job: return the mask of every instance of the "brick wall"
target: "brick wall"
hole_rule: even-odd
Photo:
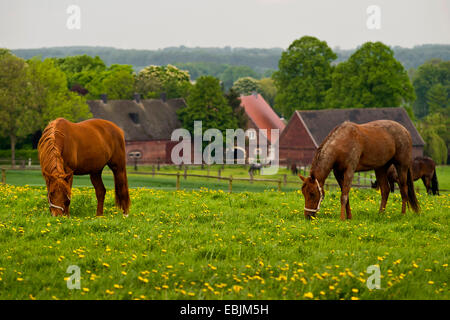
[[[280,144],[279,151],[280,163],[289,165],[293,163],[300,165],[307,165],[311,164],[316,148],[312,140],[302,122],[295,113],[280,136]]]

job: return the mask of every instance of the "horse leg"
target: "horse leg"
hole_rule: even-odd
[[[402,213],[403,215],[406,211],[406,206],[408,199],[408,189],[407,180],[408,168],[409,167],[405,166],[396,165],[396,167],[398,175],[399,187],[402,199]]]
[[[103,210],[104,200],[106,192],[101,176],[101,172],[96,172],[98,173],[92,173],[90,176],[91,181],[95,189],[97,200],[98,202],[97,207],[97,211],[96,215],[98,216],[102,216],[103,214]]]
[[[393,194],[395,190],[395,181],[393,180],[389,180],[389,184],[390,190]]]
[[[349,198],[348,196],[351,184],[351,182],[349,187],[345,182],[344,174],[340,171],[335,169],[333,169],[334,174],[337,181],[341,189],[341,217],[340,215],[341,220],[345,220],[344,211],[346,212],[346,216],[347,220],[352,218],[350,206],[349,202]],[[349,180],[352,181],[352,178]]]
[[[428,176],[424,175],[425,176],[421,176],[423,177],[421,178],[423,182],[426,189],[427,194],[431,195],[431,187],[430,178]]]
[[[379,184],[381,195],[381,200],[379,212],[381,212],[385,210],[389,194],[390,189],[388,180],[387,175],[387,169],[384,167],[377,169],[375,171],[376,178]]]

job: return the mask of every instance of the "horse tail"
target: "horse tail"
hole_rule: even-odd
[[[127,180],[126,167],[123,167],[122,169],[114,171],[115,194],[115,202],[116,206],[123,210],[124,215],[128,215],[129,209],[131,203],[129,193],[128,184]]]
[[[420,207],[418,202],[414,188],[414,181],[412,175],[411,168],[412,167],[408,168],[407,179],[408,194],[407,196],[409,204],[413,210],[413,211],[418,212],[420,211]]]
[[[431,184],[432,190],[433,195],[439,195],[439,189],[437,177],[436,173],[436,169],[434,169],[433,175],[431,180]]]

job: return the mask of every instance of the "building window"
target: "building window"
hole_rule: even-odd
[[[133,150],[135,151],[131,151],[128,153],[128,157],[132,159],[138,159],[142,158],[142,152],[137,150]]]

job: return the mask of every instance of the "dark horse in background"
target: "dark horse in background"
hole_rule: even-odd
[[[396,168],[398,173],[402,202],[402,214],[406,211],[407,202],[416,213],[420,210],[414,189],[412,174],[412,139],[407,129],[397,122],[388,120],[379,120],[360,125],[350,122],[345,122],[333,129],[324,140],[315,153],[311,168],[309,177],[298,176],[303,180],[302,192],[305,198],[305,206],[304,211],[305,217],[309,218],[318,212],[324,196],[324,183],[332,169],[341,189],[341,205],[340,218],[344,220],[352,217],[349,200],[349,193],[353,178],[354,172],[374,170],[381,189],[381,198],[380,211],[385,209],[390,189],[388,183],[387,174],[388,168],[393,164]]]
[[[96,193],[97,201],[97,216],[103,215],[103,207],[106,191],[101,176],[104,167],[108,165],[114,175],[116,205],[123,210],[124,215],[128,214],[130,202],[127,179],[126,168],[125,143],[123,131],[113,123],[105,120],[93,119],[77,123],[73,123],[61,117],[49,123],[45,129],[38,145],[39,158],[42,172],[48,189],[48,202],[52,216],[65,215],[69,216],[69,207],[71,199],[71,191],[73,179],[73,175],[84,175],[89,174]]]
[[[250,176],[253,176],[255,172],[258,172],[260,175],[260,171],[262,167],[262,164],[260,163],[254,163],[252,164],[251,164],[249,169],[248,171]]]
[[[290,169],[292,173],[292,174],[297,176],[299,172],[299,171],[295,163],[293,163],[290,168]]]
[[[436,172],[436,164],[431,158],[427,157],[416,157],[413,161],[412,172],[413,180],[415,181],[421,178],[425,186],[428,194],[439,195],[439,189],[437,177]],[[390,188],[391,192],[394,192],[395,187],[395,183],[399,183],[397,171],[393,165],[388,170],[388,181]],[[378,182],[377,180],[372,184],[372,188],[378,189]]]

